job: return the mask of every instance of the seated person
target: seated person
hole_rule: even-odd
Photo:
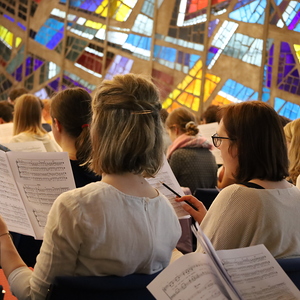
[[[300,233],[298,229],[300,225],[300,190],[285,179],[288,175],[288,161],[286,144],[282,126],[278,115],[272,107],[262,101],[249,101],[224,107],[223,115],[217,133],[213,138],[214,144],[221,151],[225,168],[230,172],[237,182],[221,190],[207,212],[202,203],[192,196],[183,196],[176,201],[188,201],[198,209],[196,211],[187,204],[183,204],[184,209],[192,215],[199,223],[203,231],[211,241],[216,250],[246,247],[263,243],[275,258],[291,257],[300,255]]]
[[[188,187],[193,194],[196,188],[214,188],[217,183],[217,165],[214,156],[210,150],[212,146],[207,140],[207,139],[199,134],[199,130],[196,123],[196,119],[193,113],[186,108],[182,107],[174,110],[168,115],[166,122],[166,126],[172,142],[167,151],[167,158],[171,168],[177,180],[182,187]]]
[[[300,122],[300,118],[292,121],[286,124],[284,128],[284,131],[287,143],[288,150],[289,166],[289,175],[286,179],[295,185],[296,185],[297,178],[300,174]]]
[[[90,128],[89,128],[91,120],[91,97],[87,91],[82,88],[70,88],[55,94],[52,98],[51,103],[52,129],[54,137],[56,141],[62,149],[63,151],[68,152],[75,182],[76,187],[81,187],[89,183],[101,180],[101,176],[96,174],[89,169],[87,165],[87,162],[91,153]]]
[[[92,139],[91,167],[95,173],[103,175],[102,181],[94,182],[82,187],[61,194],[55,201],[49,213],[45,230],[43,243],[33,271],[26,266],[15,249],[4,220],[0,217],[0,234],[1,266],[9,282],[12,292],[20,300],[27,299],[44,300],[49,286],[58,275],[81,276],[93,275],[102,276],[112,275],[123,276],[135,273],[148,274],[156,273],[167,266],[181,233],[179,222],[174,210],[167,198],[149,184],[144,177],[154,176],[162,165],[163,155],[162,129],[159,111],[161,107],[157,88],[149,81],[138,75],[128,74],[116,76],[111,80],[104,80],[97,89],[92,104],[91,141]]]
[[[59,152],[62,151],[50,134],[42,128],[42,121],[41,116],[42,108],[40,104],[40,99],[33,95],[29,94],[24,94],[18,98],[14,107],[13,130],[13,137],[10,141],[10,143],[22,142],[37,141],[41,141],[45,147],[47,152]]]

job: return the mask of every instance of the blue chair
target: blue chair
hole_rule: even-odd
[[[220,191],[215,188],[197,188],[194,192],[194,196],[203,203],[207,210],[210,206]]]
[[[300,258],[288,258],[286,259],[277,259],[277,261],[282,268],[288,276],[293,282],[297,287],[300,291]]]
[[[113,276],[81,276],[77,277],[67,276],[58,276],[51,285],[47,295],[46,300],[102,300],[132,300],[136,299],[151,300],[155,299],[146,287],[160,272],[151,275],[141,274],[134,274],[123,277]]]

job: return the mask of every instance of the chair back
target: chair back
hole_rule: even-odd
[[[300,258],[296,257],[298,258],[277,259],[277,261],[282,268],[288,276],[293,282],[297,287],[300,291]]]
[[[194,192],[194,196],[203,203],[207,210],[210,206],[220,191],[215,188],[197,188]]]
[[[146,287],[160,272],[151,275],[141,274],[134,274],[123,277],[113,276],[81,276],[77,277],[67,276],[59,276],[55,278],[49,289],[46,300],[101,300],[132,300],[134,299],[151,300],[155,299]]]

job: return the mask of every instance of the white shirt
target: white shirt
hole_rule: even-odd
[[[123,276],[134,273],[152,274],[166,267],[169,263],[172,251],[175,247],[181,234],[181,228],[174,210],[167,199],[161,194],[154,198],[136,197],[124,194],[109,184],[102,182],[96,182],[81,188],[63,193],[56,199],[50,211],[45,229],[44,240],[33,272],[26,267],[22,267],[13,271],[8,278],[12,291],[19,300],[31,299],[38,300],[45,299],[48,288],[55,276],[62,275],[78,276],[101,275],[116,275]]]
[[[211,241],[216,250],[238,248],[261,244],[264,244],[275,258],[282,258],[296,256],[300,256],[300,191],[294,186],[284,189],[263,189],[249,188],[241,185],[233,184],[223,189],[222,189],[210,207],[200,226]]]
[[[10,141],[10,143],[21,142],[35,141],[39,141],[43,142],[44,145],[47,152],[61,152],[61,148],[51,136],[49,133],[44,134],[46,135],[41,136],[37,135],[27,132],[22,132],[17,135],[13,136],[13,137]]]

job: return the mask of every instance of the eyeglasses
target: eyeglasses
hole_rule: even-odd
[[[224,139],[233,140],[228,137],[221,137],[216,134],[218,133],[216,133],[212,136],[211,136],[213,143],[216,148],[220,147],[222,140],[223,139]]]

